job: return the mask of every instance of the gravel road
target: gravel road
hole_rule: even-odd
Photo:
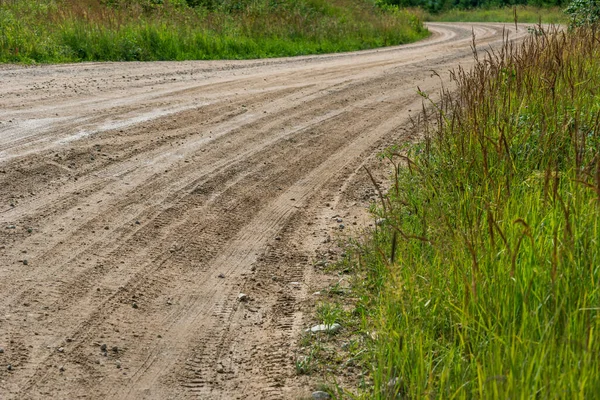
[[[411,139],[410,120],[422,107],[416,88],[435,94],[442,81],[431,73],[435,70],[447,81],[449,69],[472,64],[472,32],[480,50],[500,44],[504,28],[513,40],[526,36],[528,29],[498,24],[428,24],[433,36],[416,44],[355,53],[250,61],[123,63],[88,63],[72,65],[0,66],[0,349],[0,399],[127,399],[253,399],[297,398],[310,392],[306,379],[295,375],[293,356],[298,337],[311,319],[304,307],[321,281],[320,272],[314,268],[315,250],[340,230],[338,218],[351,230],[352,221],[362,221],[353,212],[369,204],[369,184],[362,169],[383,146]]]

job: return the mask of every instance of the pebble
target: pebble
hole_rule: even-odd
[[[306,332],[313,332],[311,333],[323,332],[334,333],[338,331],[341,327],[341,325],[337,323],[333,323],[335,324],[330,324],[328,325],[322,324],[314,326],[308,329],[306,329]]]
[[[66,371],[65,370],[65,367],[64,366],[60,366],[59,370],[62,372]]]
[[[28,265],[28,261],[29,260],[25,259],[22,261],[23,265]]]
[[[116,346],[113,346],[112,349],[113,352],[117,353],[119,350],[120,349]]]
[[[107,346],[106,344],[102,344],[100,347],[101,351],[106,352],[107,350]]]
[[[13,370],[13,366],[10,364],[7,365],[7,370],[10,371],[12,371]]]
[[[118,359],[116,362],[116,364],[115,362],[117,368],[120,369],[121,367],[121,363]]]
[[[346,227],[345,226],[344,224],[340,224],[339,227],[340,230],[342,230]]]
[[[59,347],[57,350],[58,352],[63,353],[64,352],[64,348],[63,347]]]
[[[219,278],[224,279],[225,277],[226,276],[222,273],[221,272],[218,276]]]
[[[2,348],[0,348],[0,354],[4,353],[4,349]]]
[[[337,223],[342,223],[343,221],[343,219],[338,217],[336,220]]]
[[[327,392],[319,391],[314,391],[311,396],[313,400],[326,400],[331,398],[331,397]]]
[[[249,300],[249,296],[243,293],[240,293],[238,296],[238,301],[243,302],[247,302]]]
[[[138,304],[134,302],[132,305],[132,306],[134,309],[138,309]]]
[[[217,364],[216,371],[218,373],[222,373],[224,372],[224,368],[220,363],[218,366]]]

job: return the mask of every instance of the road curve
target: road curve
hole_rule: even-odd
[[[527,28],[496,24],[431,24],[432,37],[416,44],[353,53],[251,61],[115,63],[33,66],[0,66],[0,348],[0,399],[241,398],[293,398],[307,389],[295,373],[291,356],[305,320],[300,305],[309,297],[308,288],[317,285],[310,260],[325,228],[323,220],[341,192],[350,191],[364,161],[384,145],[404,139],[411,111],[422,106],[416,87],[434,94],[441,82],[431,71],[445,72],[460,64],[471,64],[472,33],[480,50],[501,44],[504,31],[512,40],[526,36]],[[241,292],[249,294],[250,302],[237,301]]]

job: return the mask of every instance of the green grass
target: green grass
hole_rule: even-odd
[[[364,357],[360,364],[369,366],[370,384],[358,396],[366,399],[435,398],[523,399],[528,398],[592,399],[600,393],[600,45],[599,30],[533,34],[522,46],[507,44],[503,50],[483,57],[471,71],[457,70],[452,74],[459,87],[455,94],[445,93],[435,112],[428,114],[423,141],[390,150],[383,156],[395,164],[397,173],[387,199],[376,214],[387,221],[356,252],[355,319],[362,322],[361,332],[376,331],[376,338],[363,344]]]
[[[150,0],[125,2],[113,1],[111,6],[100,0],[0,0],[0,62],[45,63],[53,62],[154,60],[237,59],[289,56],[347,51],[394,45],[415,41],[427,36],[428,32],[417,17],[405,11],[379,8],[370,0],[284,0],[275,2],[267,0],[245,1],[228,1],[227,5],[210,10],[202,7],[192,8],[181,1],[165,1],[160,4]]]
[[[453,9],[436,14],[426,12],[422,12],[421,16],[425,21],[440,22],[499,22],[514,23],[515,12],[515,8],[511,7],[503,7],[499,8],[483,8],[466,10],[458,9]],[[569,21],[568,17],[561,8],[555,7],[548,7],[516,6],[517,22],[526,23],[561,24],[567,24]]]

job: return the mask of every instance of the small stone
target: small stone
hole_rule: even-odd
[[[7,365],[7,370],[10,371],[12,371],[13,370],[13,366],[10,364]]]
[[[117,346],[113,346],[111,350],[116,353],[120,350],[119,349]]]
[[[63,347],[59,347],[57,350],[58,352],[63,353],[64,352],[64,348]]]
[[[222,273],[221,272],[218,276],[219,278],[224,279],[225,277],[226,276]]]
[[[0,348],[0,354],[4,353],[4,349],[2,348]]]
[[[219,373],[224,373],[224,367],[220,364],[218,364],[216,368],[216,372]]]
[[[135,223],[136,225],[140,225],[140,221],[136,220]]]
[[[247,302],[249,300],[249,296],[243,293],[240,293],[238,296],[238,301],[243,302]]]
[[[134,302],[132,305],[132,306],[134,309],[138,309],[138,304]]]
[[[102,344],[100,347],[101,351],[106,352],[107,350],[107,346],[106,344]]]
[[[327,392],[319,391],[314,391],[311,396],[313,400],[327,400],[331,398],[331,397]]]
[[[60,366],[59,368],[60,372],[64,372],[65,371],[65,367],[64,366]]]
[[[29,260],[25,259],[22,261],[23,265],[28,265],[28,261]]]
[[[343,221],[343,219],[338,217],[337,219],[336,217],[336,222],[338,223],[342,223]]]
[[[341,327],[341,325],[337,323],[333,323],[335,324],[322,324],[314,326],[308,329],[306,329],[306,332],[310,332],[314,333],[321,332],[334,333],[338,331]]]
[[[275,240],[279,241],[282,239],[280,238],[282,237],[278,236],[274,238],[276,239]]]
[[[386,219],[384,218],[378,218],[376,221],[376,225],[378,226],[382,226],[386,221]]]
[[[121,367],[121,363],[118,359],[116,362],[116,364],[115,362],[117,368],[120,369]]]
[[[346,227],[345,226],[344,224],[340,224],[339,227],[340,230],[342,230]]]

